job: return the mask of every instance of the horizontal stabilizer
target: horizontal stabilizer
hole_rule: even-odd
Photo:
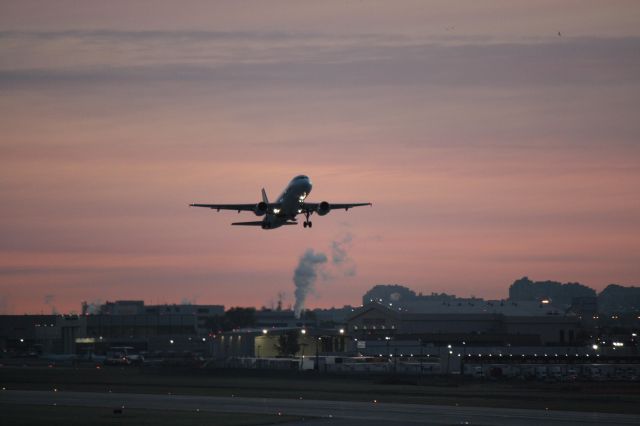
[[[230,225],[243,226],[262,226],[264,222],[262,221],[251,221],[247,222],[235,222]],[[288,221],[281,224],[284,225],[297,225],[298,223],[299,222],[292,221]]]

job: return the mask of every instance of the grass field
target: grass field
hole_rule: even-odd
[[[106,426],[131,426],[135,425],[148,426],[202,426],[206,425],[227,426],[252,425],[267,425],[283,423],[298,419],[298,417],[257,414],[236,414],[184,411],[129,409],[123,409],[121,413],[114,413],[113,409],[105,408],[83,407],[14,405],[0,404],[3,425],[22,426],[58,425],[71,426],[79,425]]]
[[[0,386],[8,389],[67,390],[81,391],[182,394],[271,398],[293,398],[362,401],[371,401],[447,405],[591,411],[640,414],[640,387],[638,383],[597,382],[571,383],[501,382],[470,380],[443,377],[415,379],[374,376],[329,376],[312,373],[241,370],[200,370],[193,372],[146,371],[135,368],[71,368],[1,367],[0,372]]]

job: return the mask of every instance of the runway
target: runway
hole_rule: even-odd
[[[538,425],[544,422],[545,426],[564,425],[640,425],[640,416],[636,415],[498,408],[474,407],[465,407],[368,402],[281,399],[144,394],[80,392],[28,391],[4,390],[0,392],[0,402],[13,404],[52,405],[103,407],[123,407],[160,410],[210,411],[214,412],[280,414],[313,417],[317,418],[287,424],[322,425],[378,425],[409,424],[438,425],[466,424],[475,425]]]

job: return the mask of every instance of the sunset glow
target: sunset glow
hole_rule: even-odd
[[[630,2],[470,2],[464,7],[452,7],[449,2],[311,2],[5,1],[0,14],[0,313],[79,312],[81,301],[142,299],[149,303],[195,302],[236,306],[270,306],[283,291],[286,305],[293,304],[292,274],[300,256],[309,248],[329,254],[332,242],[350,236],[347,246],[351,270],[330,264],[307,302],[311,308],[360,304],[362,294],[377,283],[400,283],[422,293],[443,292],[465,296],[506,298],[509,284],[525,275],[537,280],[578,281],[599,290],[611,283],[640,284],[640,30],[640,3]],[[189,208],[188,203],[248,203],[260,201],[262,186],[272,200],[298,174],[308,175],[314,183],[308,202],[373,202],[373,206],[315,216],[312,230],[293,225],[270,231],[228,226],[233,220],[256,220],[254,215]]]

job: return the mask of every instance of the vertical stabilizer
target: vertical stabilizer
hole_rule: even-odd
[[[262,188],[262,200],[264,203],[268,205],[269,203],[268,198],[266,192],[264,188]]]

